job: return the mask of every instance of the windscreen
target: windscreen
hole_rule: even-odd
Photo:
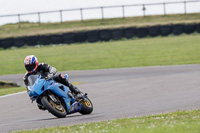
[[[30,75],[28,78],[29,86],[33,86],[36,80],[39,75]]]

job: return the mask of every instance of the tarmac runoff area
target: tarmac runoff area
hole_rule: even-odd
[[[56,118],[47,111],[40,111],[37,107],[35,102],[32,104],[28,96],[25,92],[0,97],[0,104],[1,108],[0,113],[0,132],[5,132],[21,130],[26,130],[58,126],[62,126],[85,123],[86,122],[93,122],[129,117],[141,116],[178,111],[179,110],[187,110],[198,109],[200,106],[200,65],[180,65],[178,66],[164,66],[148,67],[126,68],[115,69],[93,70],[74,71],[60,72],[63,73],[68,73],[71,82],[80,82],[81,84],[75,85],[84,92],[87,92],[89,97],[92,101],[94,106],[94,110],[92,114],[88,115],[82,115],[78,113],[73,114],[61,119]],[[0,80],[5,80],[15,82],[21,86],[23,74],[17,75],[4,75],[0,76]]]

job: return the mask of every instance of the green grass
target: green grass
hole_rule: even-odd
[[[142,117],[134,118],[119,119],[107,121],[93,123],[89,123],[78,125],[69,126],[63,127],[57,127],[41,129],[37,130],[25,131],[15,132],[18,133],[50,133],[48,132],[55,133],[94,133],[92,132],[99,133],[103,132],[112,133],[199,133],[200,129],[200,110],[195,110],[191,111],[181,111],[173,113],[162,114],[158,115],[154,115]]]
[[[191,14],[187,14],[187,15],[183,14],[167,15],[166,16],[160,15],[153,16],[139,17],[131,17],[123,19],[124,18],[118,18],[99,20],[84,20],[83,22],[79,21],[75,21],[59,23],[43,23],[40,25],[36,23],[23,22],[21,23],[20,24],[21,27],[19,28],[19,24],[12,24],[8,24],[1,26],[0,27],[0,38],[14,37],[25,36],[35,35],[42,34],[63,33],[77,31],[81,31],[99,29],[110,28],[121,27],[140,26],[144,26],[162,24],[183,23],[193,23],[200,22],[200,13],[195,13]]]
[[[7,94],[11,94],[19,92],[26,91],[26,88],[24,87],[16,87],[12,88],[0,88],[0,96],[6,95]]]
[[[196,64],[200,63],[200,35],[196,33],[197,34],[177,36],[164,37],[150,38],[140,39],[126,40],[106,42],[78,44],[72,45],[51,46],[39,47],[41,48],[33,47],[16,49],[12,49],[4,50],[0,51],[0,74],[11,74],[24,73],[25,71],[24,65],[23,63],[25,56],[33,54],[36,55],[40,63],[45,62],[52,66],[56,67],[58,71],[75,70],[98,69],[112,68],[135,67],[147,66],[168,65],[192,64]]]

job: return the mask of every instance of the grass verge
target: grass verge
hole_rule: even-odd
[[[96,133],[100,132],[117,133],[130,133],[128,132],[135,133],[198,133],[200,130],[200,110],[195,110],[191,111],[183,111],[172,113],[162,114],[158,115],[154,115],[142,117],[134,118],[119,119],[107,121],[93,123],[89,123],[78,125],[69,126],[63,127],[57,127],[41,129],[37,130],[26,131],[14,132],[17,133],[50,133],[48,132],[55,133],[63,133],[67,132],[74,133],[90,133],[94,132]]]
[[[0,38],[14,37],[25,36],[36,35],[41,34],[39,35],[46,34],[54,34],[78,31],[82,31],[100,29],[109,28],[124,27],[137,26],[135,27],[142,26],[155,25],[162,24],[183,23],[196,23],[200,22],[200,13],[194,13],[192,14],[186,14],[188,15],[183,14],[165,15],[167,16],[159,15],[154,16],[138,17],[129,17],[124,19],[122,18],[118,18],[99,20],[84,20],[83,22],[79,21],[75,21],[59,23],[43,23],[40,25],[36,23],[32,23],[24,22],[20,23],[20,27],[19,29],[19,24],[8,24],[1,26],[0,27]]]
[[[7,94],[11,94],[19,92],[26,91],[26,88],[24,87],[15,87],[11,88],[0,88],[0,96],[7,95]]]
[[[0,80],[0,89],[3,88],[8,88],[15,87],[19,87],[16,83],[7,81],[4,81]]]
[[[24,65],[23,63],[25,56],[33,54],[36,55],[40,63],[45,62],[52,66],[56,67],[58,71],[75,70],[81,70],[113,68],[132,67],[146,66],[169,65],[194,64],[200,64],[200,35],[196,33],[197,34],[176,36],[151,38],[127,40],[104,42],[94,43],[90,44],[90,43],[70,45],[56,45],[36,47],[32,47],[26,48],[1,50],[0,55],[0,74],[11,74],[24,73],[25,71]]]

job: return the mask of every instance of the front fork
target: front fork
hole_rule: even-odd
[[[64,100],[66,104],[66,110],[67,108],[66,112],[67,110],[67,115],[70,114],[77,112],[80,112],[81,110],[81,105],[82,103],[77,102],[73,96],[70,91],[66,94],[68,94],[68,97],[66,98],[63,97]]]
[[[70,100],[74,100],[71,102],[73,103],[70,107],[68,111],[68,115],[69,114],[77,112],[80,112],[81,110],[81,105],[82,105],[81,101],[87,101],[86,97],[87,99],[87,93],[85,93],[83,97],[78,100],[79,99],[74,99],[74,96],[73,98],[71,97],[69,96],[71,96],[71,92],[68,92],[68,96],[71,98],[73,99]]]

